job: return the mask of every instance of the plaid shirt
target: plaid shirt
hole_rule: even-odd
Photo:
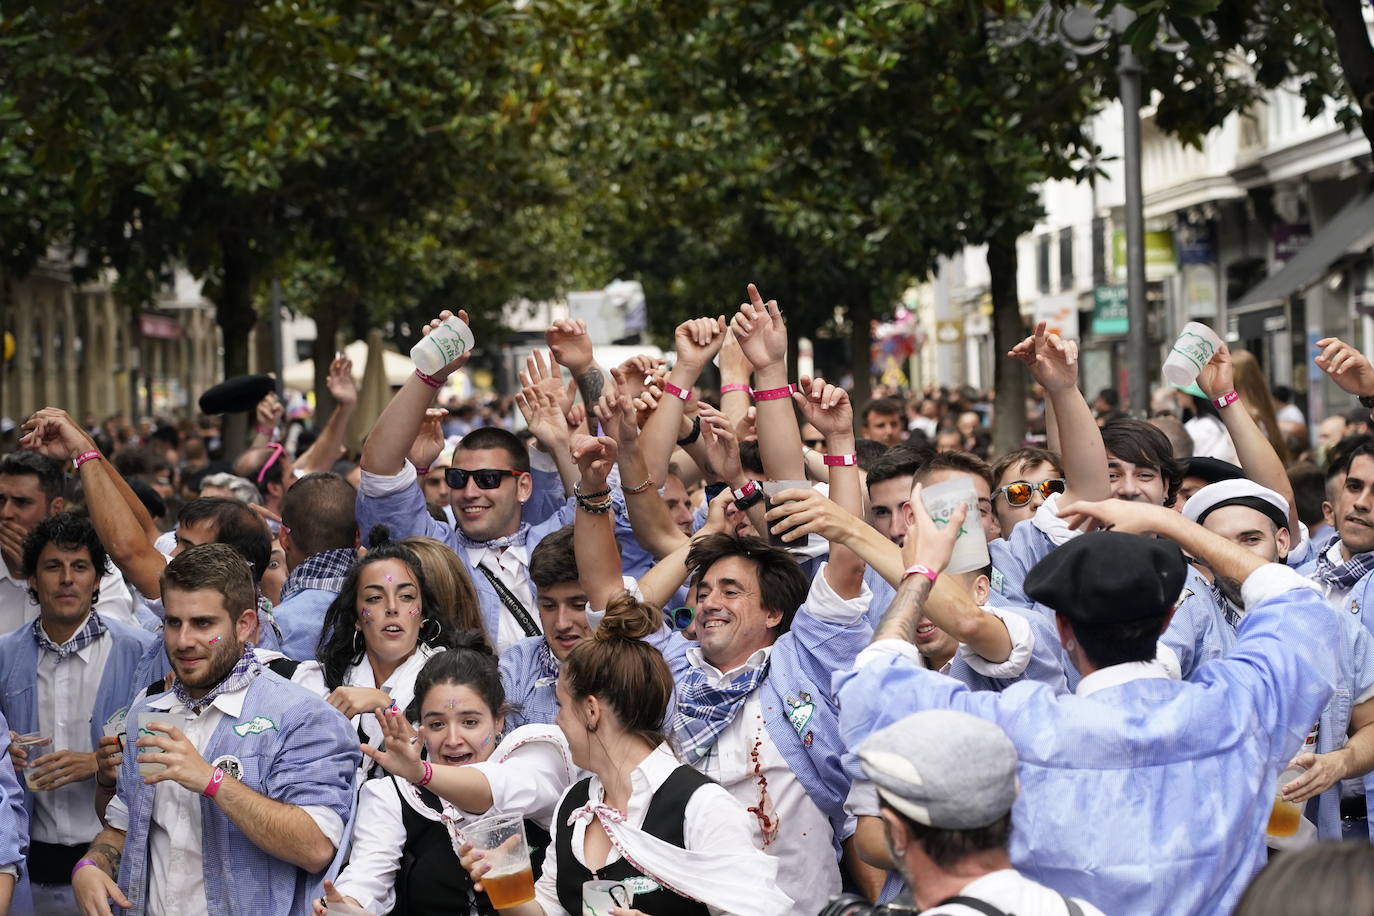
[[[307,558],[290,573],[281,591],[281,602],[284,602],[297,593],[306,589],[317,589],[337,592],[341,591],[344,580],[357,559],[356,554],[352,549],[332,549],[315,554]]]
[[[1316,565],[1312,578],[1323,585],[1329,594],[1333,591],[1340,593],[1348,592],[1359,580],[1374,570],[1374,552],[1356,554],[1343,564],[1337,565],[1330,560],[1329,555],[1332,548],[1340,539],[1340,535],[1333,535],[1318,553]]]
[[[60,645],[54,642],[42,628],[41,618],[35,619],[32,624],[34,636],[40,647],[57,655],[58,663],[73,655],[97,639],[108,630],[97,612],[93,610],[88,614],[84,626],[68,640]]]

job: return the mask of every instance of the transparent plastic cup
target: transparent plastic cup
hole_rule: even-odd
[[[34,771],[38,761],[51,750],[52,738],[35,732],[18,736],[12,743],[16,746],[26,751],[28,757],[27,766],[23,772],[26,786],[32,791],[37,791],[33,778]]]
[[[584,881],[582,888],[582,916],[610,916],[612,908],[631,908],[634,892],[621,882],[609,880]]]
[[[1162,374],[1169,383],[1180,389],[1193,384],[1201,370],[1210,360],[1222,344],[1221,338],[1207,325],[1197,322],[1189,322],[1182,329],[1162,367]]]
[[[417,369],[427,375],[433,375],[474,347],[475,339],[469,326],[456,316],[451,316],[425,336],[412,349],[410,355]]]
[[[1279,776],[1272,805],[1271,812],[1266,830],[1267,835],[1274,837],[1290,837],[1297,833],[1301,824],[1304,804],[1285,801],[1282,796],[1282,787],[1304,773],[1304,769],[1297,766],[1290,766]]]
[[[980,522],[977,493],[972,480],[962,477],[922,488],[922,502],[937,526],[944,528],[960,505],[968,506],[965,518],[959,533],[946,572],[956,574],[984,568],[991,562],[984,532]]]
[[[167,724],[172,722],[172,718],[168,712],[162,711],[140,711],[137,715],[137,733],[132,737],[133,753],[140,754],[163,753],[160,748],[152,747],[137,747],[136,743],[139,737],[162,735],[166,736],[166,732],[152,730],[149,725],[154,722],[159,722]],[[152,775],[166,769],[165,764],[138,762],[138,770],[141,776]]]
[[[522,814],[514,813],[488,817],[461,828],[462,836],[484,855],[485,862],[491,866],[490,871],[482,875],[480,881],[494,908],[499,909],[516,906],[535,899],[534,880]]]

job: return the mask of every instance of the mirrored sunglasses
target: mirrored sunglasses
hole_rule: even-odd
[[[998,492],[1003,494],[1008,504],[1013,507],[1021,507],[1029,504],[1034,494],[1038,490],[1043,498],[1047,498],[1053,494],[1065,492],[1065,480],[1061,478],[1051,478],[1035,483],[1027,481],[1015,481],[999,488],[994,493],[994,498]]]

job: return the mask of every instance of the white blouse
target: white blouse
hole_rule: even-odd
[[[349,863],[334,883],[341,894],[355,899],[370,913],[388,913],[395,907],[395,883],[407,838],[401,808],[404,803],[427,819],[445,822],[457,848],[462,825],[501,812],[519,812],[549,830],[560,797],[577,775],[566,742],[559,728],[546,725],[529,725],[516,729],[498,744],[488,761],[467,765],[480,770],[488,778],[494,804],[486,812],[465,812],[445,801],[442,815],[425,804],[414,786],[399,779],[400,797],[390,779],[373,779],[363,785],[358,805]]]
[[[415,652],[400,665],[380,687],[391,699],[396,706],[404,712],[414,697],[415,682],[419,672],[429,658],[441,651],[418,641]],[[371,665],[365,653],[361,662],[346,669],[343,678],[343,686],[360,687],[378,689]],[[361,729],[366,738],[366,743],[374,747],[381,747],[384,736],[373,712],[369,710],[352,718],[353,727]],[[364,770],[372,762],[364,757]]]

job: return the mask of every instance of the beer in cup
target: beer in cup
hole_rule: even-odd
[[[534,900],[534,880],[522,813],[512,813],[487,817],[461,828],[462,837],[484,854],[484,861],[491,866],[489,871],[481,876],[480,881],[494,908],[499,909],[516,906]]]
[[[1304,804],[1285,801],[1281,793],[1283,786],[1300,776],[1306,771],[1302,768],[1297,766],[1290,766],[1279,776],[1266,832],[1271,837],[1291,837],[1299,830]]]

